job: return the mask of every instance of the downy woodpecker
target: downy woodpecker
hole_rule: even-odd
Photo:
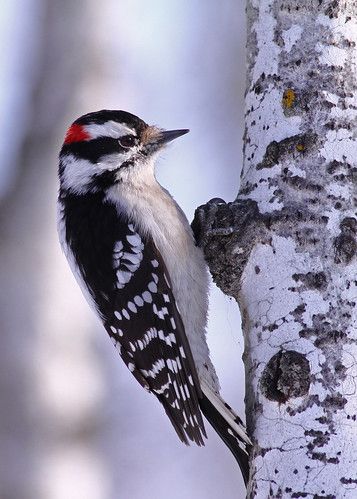
[[[69,127],[60,154],[59,170],[58,229],[61,244],[70,266],[87,300],[98,315],[124,362],[140,384],[160,401],[180,439],[187,444],[191,441],[204,446],[205,431],[202,412],[238,460],[245,482],[248,476],[248,448],[250,444],[242,421],[219,396],[219,384],[206,341],[206,328],[208,301],[208,274],[202,251],[195,243],[191,228],[183,212],[168,192],[156,181],[154,167],[158,153],[167,143],[188,132],[187,129],[167,131],[151,126],[132,114],[122,111],[104,110],[83,115]]]

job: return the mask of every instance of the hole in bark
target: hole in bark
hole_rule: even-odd
[[[308,392],[310,384],[310,369],[309,362],[303,354],[295,351],[280,351],[270,359],[263,372],[260,382],[262,393],[270,400],[276,401],[280,403],[284,403],[290,398],[294,398],[302,396]]]

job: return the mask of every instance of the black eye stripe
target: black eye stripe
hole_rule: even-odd
[[[109,137],[98,137],[100,138],[93,139],[89,141],[77,142],[69,144],[64,144],[62,149],[61,154],[71,153],[75,156],[79,158],[85,159],[93,163],[97,163],[101,157],[115,153],[127,152],[129,147],[122,147],[117,139]]]

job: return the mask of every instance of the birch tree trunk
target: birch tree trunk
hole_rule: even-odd
[[[247,423],[254,443],[248,497],[264,498],[357,498],[357,399],[356,395],[357,355],[357,274],[356,269],[357,235],[357,141],[356,137],[357,99],[357,2],[352,0],[248,0],[248,65],[244,162],[239,196],[234,203],[217,205],[214,218],[205,238],[205,251],[215,282],[228,294],[236,298],[241,309],[245,344]],[[231,228],[232,234],[221,236],[220,228]]]

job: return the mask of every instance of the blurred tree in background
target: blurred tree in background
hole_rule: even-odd
[[[195,207],[211,197],[233,198],[238,190],[239,166],[236,159],[241,157],[241,140],[244,73],[244,2],[206,2],[202,11],[202,2],[158,1],[147,5],[140,0],[109,0],[103,4],[90,0],[52,2],[48,0],[19,0],[16,5],[6,0],[0,8],[0,20],[3,54],[0,59],[2,77],[0,96],[3,111],[1,119],[0,212],[1,320],[0,379],[0,499],[85,499],[185,498],[208,499],[237,497],[242,486],[236,466],[228,452],[211,431],[206,449],[186,448],[178,442],[154,398],[145,395],[134,383],[77,289],[59,249],[56,232],[57,156],[67,125],[81,114],[102,108],[125,109],[164,127],[191,127],[187,141],[167,152],[163,169],[159,171],[161,182],[170,188],[190,218]],[[242,369],[239,365],[239,317],[236,308],[214,290],[209,340],[218,369],[223,366],[222,384],[234,406],[242,412],[243,406]]]

